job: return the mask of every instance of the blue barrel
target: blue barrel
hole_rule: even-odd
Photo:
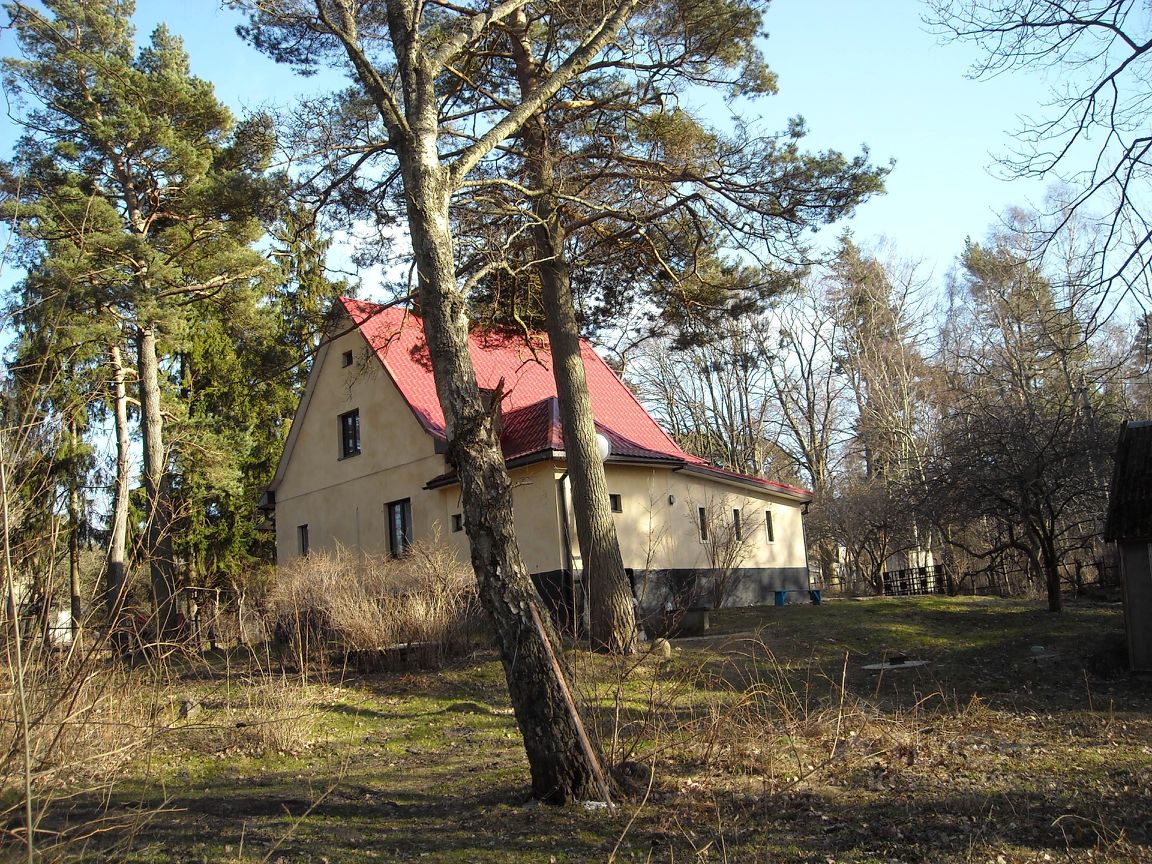
[[[786,604],[787,592],[785,591],[775,591],[774,598],[774,606],[783,606]]]
[[[817,589],[809,590],[810,601],[812,605],[821,605],[821,590]]]

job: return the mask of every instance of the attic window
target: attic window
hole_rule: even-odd
[[[622,498],[621,494],[613,493],[609,494],[610,508],[612,513],[622,513]]]
[[[342,353],[342,367],[348,367],[352,366],[353,362],[353,350],[349,350]]]

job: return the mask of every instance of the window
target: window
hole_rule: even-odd
[[[361,451],[360,424],[358,409],[340,415],[339,419],[340,435],[340,447],[341,459],[359,455]]]
[[[306,556],[310,553],[309,532],[309,526],[306,524],[298,526],[298,541],[299,555]]]
[[[350,367],[353,363],[353,351],[349,350],[342,353],[342,367]]]
[[[705,507],[698,507],[698,513],[699,535],[701,542],[706,542],[708,539],[708,524],[707,511]]]
[[[741,510],[737,509],[733,509],[732,513],[733,535],[735,540],[738,541],[742,540]]]
[[[409,498],[387,504],[389,547],[390,554],[394,557],[398,558],[406,554],[412,543],[411,518],[411,502]]]
[[[609,494],[610,508],[613,513],[622,513],[622,496],[619,494],[613,493]]]
[[[774,529],[772,511],[765,511],[766,523],[766,533],[768,542],[774,542]]]
[[[462,514],[453,514],[451,517],[451,531],[455,534],[464,530]]]

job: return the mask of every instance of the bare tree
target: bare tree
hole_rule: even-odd
[[[929,485],[948,520],[959,527],[976,520],[993,522],[993,544],[984,548],[967,547],[963,529],[950,534],[949,541],[984,559],[1011,549],[1024,556],[1036,573],[1042,574],[1050,611],[1059,612],[1065,564],[1100,531],[1110,455],[1123,405],[1115,384],[1119,361],[1107,352],[1096,353],[1100,336],[1091,319],[1080,316],[1085,285],[1078,294],[1054,288],[1054,284],[1074,285],[1072,278],[1049,279],[1030,262],[1027,230],[1020,236],[1007,231],[994,235],[988,245],[970,244],[963,259],[962,281],[943,350],[947,379],[941,452],[930,468]]]
[[[628,377],[655,417],[682,447],[717,464],[748,475],[774,472],[780,461],[774,439],[774,412],[765,398],[769,387],[768,363],[762,344],[769,321],[760,315],[725,321],[709,343],[677,348],[671,339],[652,340],[633,351]]]
[[[827,282],[819,278],[808,278],[799,294],[783,299],[777,312],[775,338],[766,332],[762,338],[770,340],[766,347],[772,406],[770,413],[777,428],[776,436],[781,448],[795,460],[797,474],[811,487],[816,502],[823,501],[830,489],[850,440],[851,381],[842,362],[845,334],[827,294]]]
[[[930,0],[929,22],[946,38],[975,43],[984,53],[972,70],[974,77],[987,78],[1009,71],[1039,68],[1051,69],[1058,77],[1049,105],[1039,106],[1040,116],[1026,118],[1017,138],[1019,148],[1000,162],[1011,175],[1026,177],[1044,177],[1068,181],[1075,193],[1045,237],[1053,237],[1075,217],[1090,218],[1099,210],[1105,230],[1091,260],[1097,286],[1147,291],[1147,266],[1152,248],[1152,227],[1147,210],[1149,169],[1152,165],[1152,130],[1147,85],[1152,69],[1152,6],[1141,0]]]

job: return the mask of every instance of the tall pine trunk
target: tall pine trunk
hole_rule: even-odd
[[[127,413],[126,373],[119,344],[109,343],[108,352],[112,373],[114,420],[116,439],[116,454],[111,533],[106,566],[105,601],[110,624],[114,626],[119,619],[126,586],[126,549],[129,500],[130,438]]]
[[[68,496],[68,600],[69,623],[74,643],[79,637],[79,624],[83,610],[81,594],[79,587],[79,481],[74,477],[69,481]]]
[[[594,648],[631,654],[636,648],[636,624],[633,597],[624,567],[612,514],[604,467],[596,445],[596,432],[580,345],[580,336],[571,289],[570,272],[564,249],[565,236],[556,197],[554,156],[542,114],[537,114],[521,128],[531,189],[539,193],[533,200],[533,236],[556,387],[578,539],[584,571],[584,585],[590,609],[590,638]],[[522,11],[513,16],[518,30],[512,45],[521,97],[527,100],[537,88],[542,71],[526,36],[527,18]]]
[[[514,531],[511,484],[489,413],[484,407],[468,348],[467,303],[457,284],[449,216],[450,186],[437,154],[437,102],[428,70],[403,65],[422,62],[396,45],[410,95],[407,117],[411,132],[400,145],[409,227],[419,279],[419,298],[438,397],[446,419],[450,455],[461,481],[464,519],[481,602],[492,619],[514,711],[528,757],[534,794],[543,801],[561,803],[594,794],[594,768],[581,747],[578,720],[566,699],[564,682],[553,668],[549,648],[560,643],[547,615],[538,629],[531,612],[538,597],[520,555]]]
[[[159,368],[155,330],[150,326],[139,326],[137,333],[138,367],[145,494],[147,505],[146,553],[149,565],[150,581],[156,616],[156,634],[163,640],[172,634],[175,621],[175,577],[170,526],[171,510],[168,499],[166,464],[163,441],[163,422],[160,397]]]
[[[576,525],[590,610],[590,637],[593,647],[619,653],[632,653],[636,646],[636,620],[632,593],[625,571],[611,508],[604,466],[598,453],[595,427],[580,348],[579,333],[572,302],[567,264],[557,249],[553,258],[539,265],[551,353]],[[548,233],[551,241],[559,238],[541,226],[538,233]]]

